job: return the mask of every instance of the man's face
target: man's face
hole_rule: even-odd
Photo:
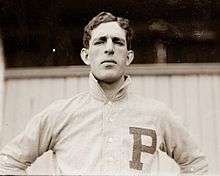
[[[97,79],[108,83],[112,83],[120,79],[124,75],[126,66],[130,64],[133,59],[133,51],[128,51],[127,49],[126,34],[125,30],[121,28],[117,22],[110,22],[106,23],[103,23],[93,30],[91,34],[91,38],[89,43],[89,47],[87,51],[87,58],[88,62],[87,64],[91,66],[91,71]]]

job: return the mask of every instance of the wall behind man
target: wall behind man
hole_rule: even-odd
[[[197,143],[204,152],[208,158],[210,167],[210,172],[214,174],[220,174],[220,139],[219,135],[220,123],[219,117],[220,113],[220,82],[219,65],[214,65],[198,68],[198,65],[191,68],[187,66],[176,69],[170,66],[165,66],[157,70],[158,66],[135,67],[136,73],[133,73],[133,83],[130,89],[147,97],[155,98],[164,102],[173,109],[176,113],[180,115],[184,124],[190,132]],[[25,128],[25,126],[34,115],[52,102],[57,99],[71,97],[75,94],[88,88],[88,68],[81,76],[76,68],[65,68],[60,70],[64,73],[58,73],[59,69],[52,70],[48,69],[42,70],[9,70],[6,75],[5,90],[5,104],[3,124],[3,131],[0,136],[2,144],[5,144]],[[31,168],[30,172],[34,174],[40,174],[44,170],[48,173],[53,172],[52,164],[48,165],[49,161],[41,160]],[[168,160],[162,156],[161,159],[164,164],[162,168],[166,171],[173,171],[175,165],[172,161]],[[44,157],[47,158],[52,156],[50,155]]]
[[[4,90],[4,63],[3,48],[1,39],[1,35],[0,38],[0,133],[2,129],[3,112],[3,106]],[[1,141],[0,143],[1,145]]]

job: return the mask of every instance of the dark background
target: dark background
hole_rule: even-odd
[[[15,0],[17,1],[6,0],[0,2],[0,27],[7,67],[23,67],[80,65],[83,64],[79,55],[82,45],[83,28],[93,16],[97,15],[100,11],[108,11],[117,16],[121,16],[129,19],[135,32],[135,36],[132,47],[135,52],[135,64],[140,63],[138,64],[156,63],[156,56],[155,43],[159,41],[166,45],[167,49],[167,63],[183,63],[220,62],[219,39],[220,4],[218,1],[204,0],[117,0],[106,0],[102,1],[98,0],[82,0],[78,1],[68,0],[57,1],[53,0]]]

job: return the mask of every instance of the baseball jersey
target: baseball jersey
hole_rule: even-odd
[[[70,99],[60,100],[56,101],[32,119],[23,132],[2,149],[0,156],[0,174],[25,174],[24,170],[40,156],[45,152],[49,150],[53,150],[54,174],[71,175],[142,175],[157,173],[159,168],[158,155],[158,151],[161,150],[165,152],[179,164],[182,173],[196,173],[201,174],[207,172],[207,162],[203,154],[195,144],[184,127],[181,124],[172,111],[162,103],[155,100],[147,99],[126,90],[131,81],[130,77],[126,76],[124,84],[116,91],[111,99],[107,98],[103,90],[90,72],[89,81],[89,91],[81,93]]]

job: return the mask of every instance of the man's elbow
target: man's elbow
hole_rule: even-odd
[[[207,174],[208,172],[208,162],[205,156],[200,156],[189,163],[181,165],[180,164],[181,173],[184,174],[199,174],[197,175]]]
[[[17,161],[9,156],[5,155],[0,155],[0,175],[26,175],[26,166],[23,164]]]

